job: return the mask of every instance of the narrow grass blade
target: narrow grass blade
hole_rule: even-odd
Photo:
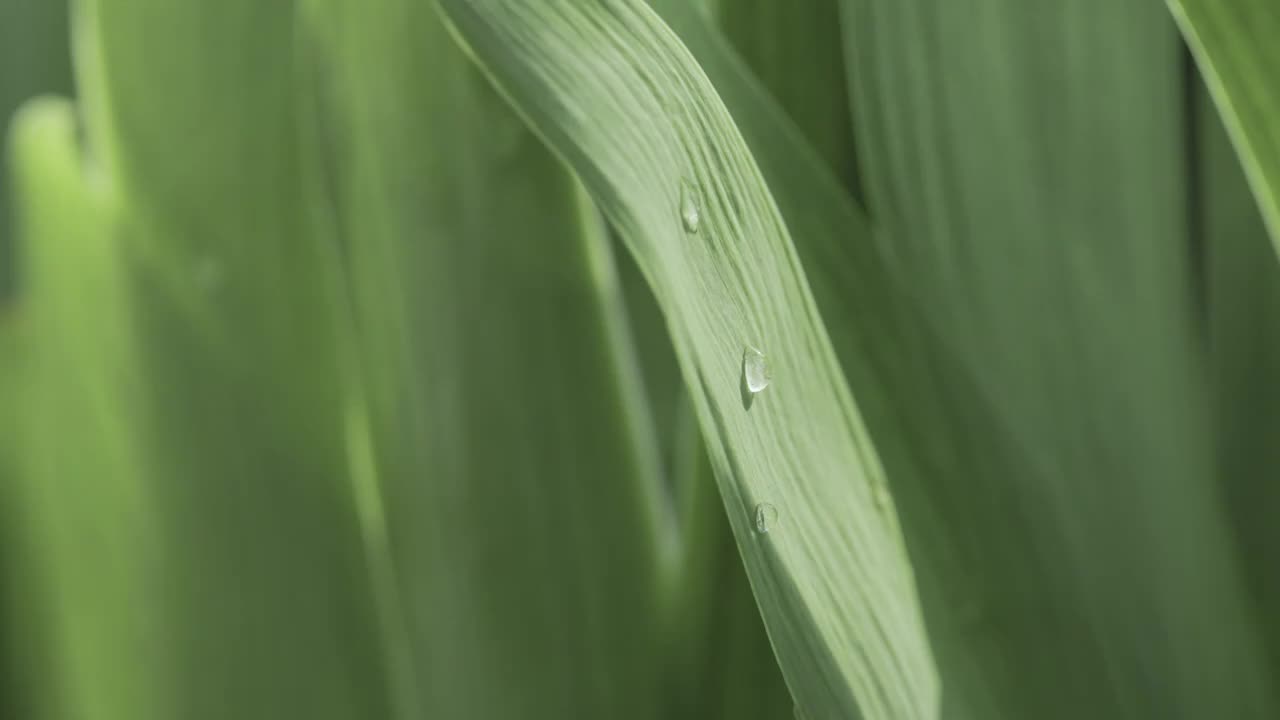
[[[1195,57],[1236,149],[1273,241],[1280,253],[1280,92],[1276,89],[1280,72],[1280,5],[1272,0],[1168,0],[1168,4]]]
[[[910,572],[891,507],[876,502],[885,482],[815,307],[785,227],[745,145],[712,87],[682,44],[646,6],[638,3],[451,1],[442,3],[462,39],[522,112],[580,176],[636,256],[666,314],[686,381],[690,386],[730,518],[779,661],[795,699],[810,717],[932,717],[936,709],[937,688]],[[757,398],[743,392],[743,384],[760,385],[745,372],[753,348],[764,352],[774,377]]]

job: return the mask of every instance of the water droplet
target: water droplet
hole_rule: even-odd
[[[746,388],[751,394],[756,394],[768,387],[772,378],[772,372],[763,353],[757,349],[749,346],[744,350],[743,361],[743,376]]]
[[[756,531],[761,534],[765,534],[769,533],[771,529],[777,525],[779,514],[777,509],[774,505],[767,503],[760,503],[755,506],[754,513],[754,523]]]
[[[696,193],[690,184],[682,181],[680,200],[680,214],[682,223],[686,232],[694,235],[698,232],[701,216],[696,197]]]

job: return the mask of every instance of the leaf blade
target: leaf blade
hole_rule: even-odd
[[[975,381],[978,396],[991,405],[983,444],[970,451],[965,494],[935,489],[949,534],[965,538],[952,564],[969,569],[936,589],[946,598],[969,582],[981,589],[978,622],[964,622],[963,602],[948,603],[955,632],[946,643],[966,652],[967,635],[983,630],[985,658],[979,663],[946,662],[943,676],[973,678],[975,697],[992,696],[1014,716],[1266,714],[1272,700],[1231,545],[1230,526],[1217,495],[1209,408],[1191,267],[1185,83],[1177,33],[1160,8],[1142,2],[1061,4],[1048,16],[1017,2],[986,3],[978,14],[946,2],[844,0],[846,43],[854,85],[851,94],[871,216],[895,241],[902,271],[912,275],[956,371]],[[1170,694],[1147,690],[1152,677],[1168,683]],[[1016,676],[1001,656],[1019,658]]]
[[[872,496],[880,471],[830,347],[784,227],[742,141],[696,65],[662,23],[637,4],[447,2],[442,4],[461,38],[544,137],[576,171],[631,246],[666,312],[687,384],[692,391],[733,526],[785,676],[796,700],[817,717],[861,712],[868,717],[930,717],[935,711],[937,692],[910,574],[895,526],[876,511]],[[739,391],[745,345],[761,347],[775,364],[777,377],[746,415]],[[681,182],[697,189],[702,223],[695,238],[686,238],[679,225]],[[769,538],[757,538],[750,526],[754,506],[768,502],[780,508],[780,530]]]

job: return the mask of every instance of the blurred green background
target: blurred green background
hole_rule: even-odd
[[[813,609],[773,597],[757,543],[702,407],[680,308],[669,301],[682,279],[645,254],[615,214],[613,158],[591,155],[591,138],[627,138],[571,96],[539,97],[537,72],[467,17],[500,17],[518,3],[417,0],[0,0],[0,478],[0,717],[32,720],[216,718],[839,718],[848,706],[807,703],[809,670],[847,666],[819,652],[799,664],[783,640],[801,636],[826,649],[845,647]],[[1265,150],[1233,144],[1168,9],[1156,0],[730,0],[682,2],[619,3],[555,2],[636,32],[616,39],[637,69],[667,70],[649,55],[671,29],[729,109],[795,242],[787,267],[819,313],[893,496],[883,537],[904,544],[911,564],[875,569],[907,605],[887,611],[822,575],[785,578],[815,589],[909,659],[915,631],[881,624],[918,598],[945,718],[1279,718],[1280,702],[1280,267],[1239,158],[1263,167]],[[870,650],[859,660],[908,695],[934,682]],[[1280,9],[1243,0],[1237,20],[1280,48]],[[851,700],[870,719],[933,703]],[[565,54],[605,78],[613,73],[586,44]],[[543,20],[533,9],[509,14],[516,39]],[[854,483],[827,477],[824,487],[864,501]],[[1275,99],[1279,75],[1260,76],[1258,95]],[[724,274],[744,272],[726,252]]]

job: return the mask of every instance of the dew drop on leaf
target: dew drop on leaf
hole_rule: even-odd
[[[701,218],[701,214],[697,202],[696,194],[692,187],[686,182],[681,182],[680,213],[682,225],[688,234],[697,234]]]
[[[752,394],[759,393],[769,385],[772,378],[772,372],[763,353],[757,349],[749,346],[744,350],[743,361],[743,376],[746,389]]]
[[[769,503],[760,503],[755,506],[754,513],[754,525],[757,533],[761,534],[765,534],[769,533],[771,529],[777,525],[779,514],[777,508],[773,505]]]

